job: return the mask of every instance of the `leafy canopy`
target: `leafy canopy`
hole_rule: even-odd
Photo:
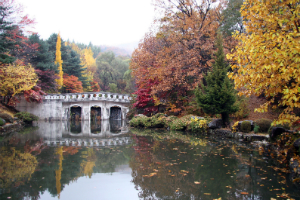
[[[236,47],[234,53],[227,55],[229,59],[231,59],[237,63],[231,66],[234,72],[229,75],[235,82],[235,87],[240,90],[239,94],[245,94],[249,95],[253,94],[258,95],[264,94],[268,101],[255,111],[266,112],[271,104],[274,108],[283,106],[284,110],[279,117],[274,123],[281,124],[290,123],[300,118],[293,114],[294,108],[300,108],[300,69],[299,71],[300,61],[300,5],[298,0],[283,1],[279,0],[266,1],[256,0],[245,0],[241,10],[241,15],[245,21],[246,33],[238,34],[233,35],[240,41]]]

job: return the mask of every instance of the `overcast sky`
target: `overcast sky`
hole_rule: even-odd
[[[152,0],[69,0],[18,0],[24,7],[24,13],[35,19],[36,23],[34,31],[38,33],[43,39],[47,39],[51,34],[60,32],[62,39],[65,40],[69,39],[72,41],[79,42],[87,44],[91,41],[94,45],[115,45],[140,41],[149,29],[154,19],[154,8],[151,4]]]

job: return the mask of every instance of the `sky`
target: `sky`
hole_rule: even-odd
[[[149,30],[154,19],[154,6],[151,4],[152,0],[84,0],[80,1],[76,0],[16,0],[24,6],[24,14],[28,14],[30,18],[34,18],[36,22],[34,31],[38,33],[42,39],[48,39],[51,34],[60,32],[61,36],[64,41],[68,40],[87,44],[91,42],[95,45],[107,45],[111,46],[135,42],[139,42]]]

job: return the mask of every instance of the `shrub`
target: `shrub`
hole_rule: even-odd
[[[170,125],[170,129],[173,130],[186,130],[188,124],[192,116],[193,115],[189,115],[182,117],[174,120]]]
[[[261,128],[257,125],[255,125],[254,129],[254,133],[258,133],[260,129]]]
[[[241,131],[245,133],[249,133],[251,130],[251,122],[247,121],[243,121],[241,124]]]
[[[238,119],[240,119],[244,118],[248,116],[250,112],[250,109],[248,107],[249,102],[248,104],[249,99],[247,97],[243,96],[239,96],[238,95],[237,100],[235,104],[238,108],[238,111],[232,115]]]
[[[130,126],[137,127],[144,127],[145,125],[145,121],[149,118],[145,116],[137,116],[139,117],[135,117],[130,120]]]
[[[272,120],[263,118],[262,119],[256,120],[255,123],[258,127],[259,125],[259,131],[262,132],[268,132],[268,131],[271,126]]]
[[[16,117],[17,117],[27,123],[31,123],[33,121],[37,121],[39,118],[36,116],[30,113],[26,112],[18,112],[20,113],[16,113],[15,116]]]
[[[207,131],[208,127],[208,121],[205,119],[204,118],[192,117],[190,120],[189,124],[188,122],[187,130],[189,130],[193,132],[198,132],[203,133]]]

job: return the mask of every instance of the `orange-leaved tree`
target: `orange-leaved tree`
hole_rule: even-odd
[[[82,82],[77,79],[79,78],[73,75],[69,75],[64,73],[63,79],[64,83],[63,85],[62,92],[69,93],[79,93],[83,92]]]
[[[164,12],[164,18],[157,20],[159,27],[158,32],[150,33],[145,36],[144,40],[135,51],[130,65],[132,72],[140,89],[150,80],[158,83],[151,86],[151,95],[161,102],[166,102],[167,106],[175,112],[180,111],[193,93],[191,92],[201,80],[202,74],[209,70],[213,61],[212,57],[214,49],[214,42],[216,35],[216,31],[220,25],[220,14],[223,7],[222,2],[214,3],[210,0],[193,1],[191,0],[156,0],[156,7]]]
[[[228,76],[234,80],[236,89],[242,89],[239,93],[248,95],[252,94],[265,96],[268,101],[255,110],[261,112],[266,112],[270,106],[284,108],[278,119],[272,123],[279,124],[291,123],[300,118],[293,113],[296,108],[300,108],[300,72],[299,68],[300,64],[300,5],[298,0],[283,1],[279,0],[268,1],[252,0],[245,0],[241,9],[241,13],[246,27],[246,33],[236,34],[234,37],[240,41],[236,48],[234,53],[226,56],[237,63],[231,66],[234,72]]]

